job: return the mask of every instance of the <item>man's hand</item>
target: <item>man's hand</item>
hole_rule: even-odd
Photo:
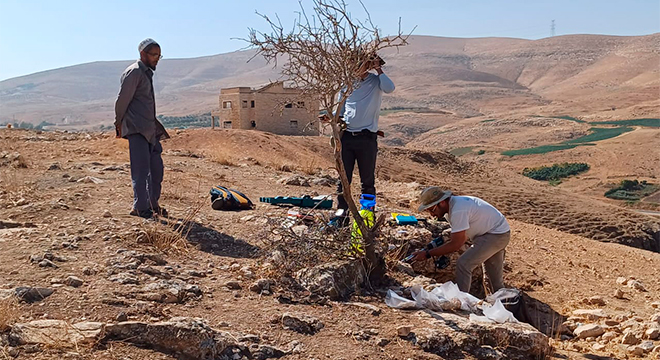
[[[115,126],[116,134],[116,138],[121,138],[121,126],[117,125]]]
[[[318,118],[321,122],[329,123],[333,120],[326,114],[321,114],[323,115],[319,115]]]
[[[428,259],[427,256],[427,250],[421,250],[414,253],[413,254],[413,258],[411,259],[411,263],[412,262],[422,261]]]

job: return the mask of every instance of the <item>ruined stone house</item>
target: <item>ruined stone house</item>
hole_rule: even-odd
[[[212,113],[213,121],[217,119],[220,127],[234,129],[259,130],[284,135],[319,135],[319,123],[317,117],[320,102],[307,99],[302,99],[300,89],[285,87],[283,82],[276,82],[259,88],[242,87],[222,88],[219,98],[219,110]]]

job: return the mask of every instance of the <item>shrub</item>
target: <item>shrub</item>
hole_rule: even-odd
[[[657,185],[645,182],[647,181],[629,180],[625,179],[620,182],[618,186],[611,189],[605,192],[604,196],[616,200],[625,200],[629,202],[637,201],[644,197],[652,194],[660,189]]]
[[[544,166],[533,168],[525,168],[522,173],[523,175],[536,180],[545,181],[553,181],[554,185],[558,184],[558,180],[587,171],[590,169],[589,165],[585,163],[564,163],[560,164],[554,164],[551,166]]]

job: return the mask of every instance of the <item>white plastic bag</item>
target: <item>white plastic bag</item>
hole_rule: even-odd
[[[423,308],[432,310],[437,311],[442,311],[449,307],[449,302],[446,298],[438,296],[425,290],[420,285],[416,285],[411,288],[411,294],[416,303],[419,308]]]
[[[506,309],[499,299],[496,300],[494,305],[484,304],[483,309],[484,316],[493,321],[499,323],[512,322],[517,323],[518,321],[511,312]]]
[[[417,309],[417,302],[402,297],[397,294],[392,290],[388,290],[385,300],[385,304],[393,308],[402,309]]]
[[[457,285],[451,281],[442,284],[438,287],[434,288],[431,293],[437,296],[450,300],[457,299],[461,304],[461,310],[466,311],[473,311],[480,300],[472,295],[471,294],[460,291]]]

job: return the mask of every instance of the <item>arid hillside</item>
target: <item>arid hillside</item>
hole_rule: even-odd
[[[660,33],[646,36],[626,37],[587,35],[560,36],[533,41],[507,38],[484,38],[466,39],[420,36],[411,36],[410,45],[382,54],[387,62],[385,70],[397,84],[397,91],[384,99],[384,107],[418,107],[446,111],[460,117],[509,113],[536,114],[598,114],[620,118],[645,117],[657,110],[660,79],[658,72]],[[80,128],[111,123],[114,98],[118,88],[119,76],[130,61],[88,63],[34,74],[0,82],[0,121],[10,121],[15,115],[18,120],[36,123],[43,121]],[[164,59],[159,65],[155,79],[160,114],[183,115],[209,112],[216,107],[219,88],[231,86],[255,86],[279,79],[278,70],[258,58],[248,61],[254,53],[250,50],[192,59]],[[163,44],[165,54],[168,45]]]

